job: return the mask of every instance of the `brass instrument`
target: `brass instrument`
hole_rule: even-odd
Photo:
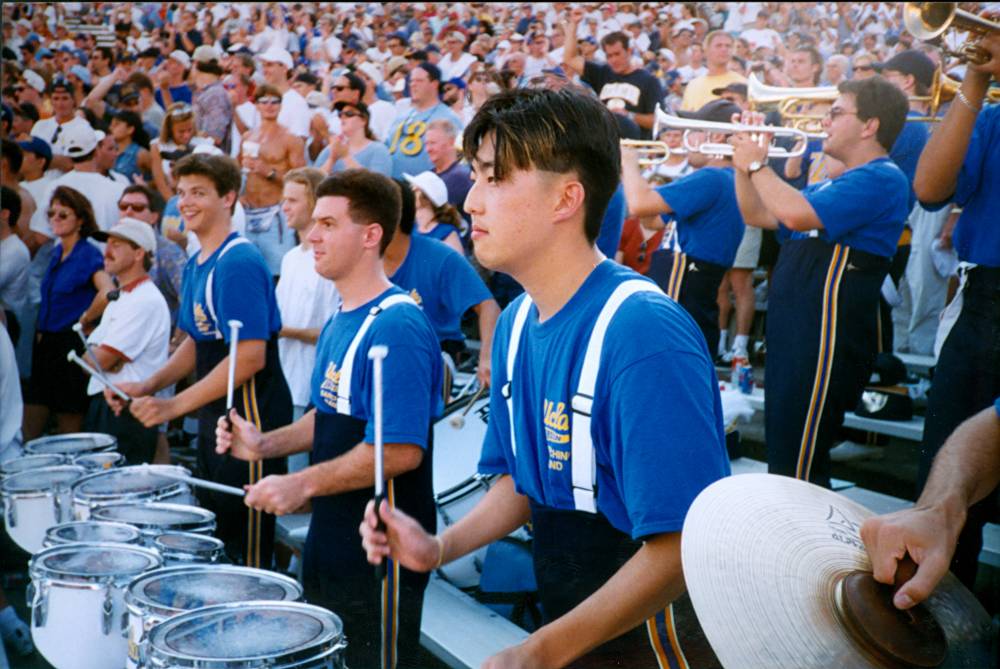
[[[904,6],[903,22],[907,31],[916,38],[923,41],[937,40],[950,29],[955,28],[969,32],[978,37],[1000,32],[1000,23],[984,18],[973,13],[958,9],[958,3],[934,2],[907,2]],[[991,60],[990,54],[976,43],[978,39],[971,39],[963,44],[958,51],[952,51],[942,46],[948,54],[961,60],[981,65]]]
[[[666,142],[651,140],[638,140],[624,139],[619,143],[624,147],[635,148],[639,156],[638,164],[643,167],[658,165],[665,163],[669,158],[672,153],[681,154],[686,154],[688,151],[681,149],[672,149]]]
[[[822,121],[825,114],[808,111],[803,111],[803,107],[810,108],[816,105],[831,105],[840,94],[835,86],[807,87],[800,88],[771,86],[763,83],[751,72],[747,82],[748,92],[747,101],[753,111],[776,111],[780,114],[783,124],[810,134],[822,133]]]

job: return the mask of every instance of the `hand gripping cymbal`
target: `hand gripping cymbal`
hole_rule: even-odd
[[[893,669],[905,667],[996,667],[991,650],[992,629],[989,616],[972,594],[949,573],[926,602],[908,612],[897,612],[891,602],[893,588],[873,581],[870,562],[859,533],[862,522],[873,514],[864,507],[830,490],[791,478],[765,474],[744,474],[723,479],[705,489],[692,504],[683,527],[682,557],[686,586],[702,629],[725,669],[793,668],[798,669]]]

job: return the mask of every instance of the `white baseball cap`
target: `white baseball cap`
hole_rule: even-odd
[[[185,69],[189,69],[191,65],[191,57],[185,52],[181,50],[175,50],[169,54],[169,58],[175,60],[181,64]]]
[[[95,150],[103,135],[99,137],[96,131],[87,123],[82,121],[68,123],[62,126],[63,130],[59,142],[64,154],[72,158],[85,156]]]
[[[364,72],[368,77],[374,81],[376,85],[380,84],[383,81],[383,77],[379,67],[371,62],[364,62],[356,66],[358,70]]]
[[[26,84],[40,93],[44,93],[46,86],[44,79],[37,73],[33,70],[28,69],[23,72],[22,76]]]
[[[415,176],[405,173],[403,175],[407,182],[424,193],[435,207],[439,207],[447,202],[447,187],[443,180],[436,174],[430,171],[424,171]]]
[[[281,63],[287,69],[292,69],[294,65],[293,60],[289,52],[285,49],[273,46],[268,49],[259,55],[260,60],[267,62],[272,62]]]
[[[148,253],[155,253],[157,244],[153,228],[150,224],[131,217],[125,217],[107,231],[96,232],[92,236],[96,241],[106,242],[109,237],[115,237],[127,240],[137,245]]]

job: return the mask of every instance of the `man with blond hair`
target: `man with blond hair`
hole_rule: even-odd
[[[732,57],[733,39],[727,32],[716,30],[707,34],[704,41],[705,65],[708,73],[695,78],[688,83],[681,105],[681,111],[696,111],[709,102],[719,97],[712,91],[724,88],[732,83],[746,83],[746,78],[739,74],[729,70],[729,63]]]

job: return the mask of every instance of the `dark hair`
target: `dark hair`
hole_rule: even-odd
[[[602,48],[612,44],[620,44],[623,49],[627,51],[629,48],[630,41],[628,35],[621,31],[614,31],[605,35],[600,41]]]
[[[91,203],[87,197],[75,189],[61,184],[53,192],[50,199],[50,204],[56,202],[73,210],[77,218],[81,220],[80,235],[83,238],[89,237],[99,230]]]
[[[424,70],[428,75],[431,81],[437,82],[440,84],[442,77],[441,70],[435,65],[426,61],[422,61],[415,66]]]
[[[152,92],[155,90],[152,80],[144,72],[133,72],[124,82],[123,87],[132,85],[131,86],[137,89],[144,89]]]
[[[159,215],[161,215],[165,208],[165,202],[161,194],[155,189],[143,184],[131,184],[123,190],[119,200],[126,195],[134,193],[138,193],[142,195],[146,198],[150,210]]]
[[[226,74],[216,58],[208,61],[196,61],[194,66],[198,71],[220,77]]]
[[[421,191],[415,193],[415,199],[417,206],[428,206],[432,211],[436,222],[452,226],[460,233],[462,232],[462,219],[460,214],[456,208],[449,202],[444,202],[440,206],[436,205]]]
[[[401,232],[407,235],[411,235],[415,224],[415,218],[416,206],[415,195],[411,186],[404,180],[397,178],[392,180],[398,185],[401,195],[401,210],[399,228]]]
[[[359,93],[359,100],[364,98],[367,88],[366,83],[358,75],[353,72],[345,72],[341,75],[349,82],[349,88]]]
[[[280,99],[282,98],[282,92],[276,87],[274,85],[265,83],[257,87],[253,95],[253,100],[255,102],[264,97],[276,97]]]
[[[8,221],[11,228],[15,227],[21,213],[22,207],[21,198],[16,190],[3,185],[0,189],[0,209],[5,210],[10,212],[10,216]],[[5,145],[8,140],[4,140]]]
[[[906,121],[909,108],[907,96],[898,88],[879,75],[864,79],[845,81],[838,85],[838,91],[842,94],[852,94],[855,99],[858,117],[862,122],[874,118],[879,119],[879,126],[876,136],[878,142],[887,152],[891,150]]]
[[[29,119],[34,122],[37,122],[40,118],[39,112],[36,106],[32,103],[28,102],[24,102],[19,105],[14,106],[13,111],[16,115],[20,115],[21,117]]]
[[[400,220],[401,198],[398,187],[390,178],[378,173],[362,169],[349,169],[328,177],[317,187],[316,200],[325,197],[338,196],[347,198],[349,213],[353,222],[364,225],[374,223],[382,228],[383,234],[380,246],[380,256],[384,253]]]
[[[133,142],[145,149],[149,149],[149,138],[139,114],[133,111],[124,110],[116,113],[113,118],[125,123],[133,129],[132,138]]]
[[[817,70],[813,73],[813,84],[818,83],[823,69],[823,58],[817,49],[810,44],[800,45],[793,52],[806,53],[809,55],[812,65],[817,66]]]
[[[101,53],[104,58],[109,61],[109,67],[113,69],[116,61],[114,52],[112,48],[104,45],[99,45],[94,50]]]
[[[3,158],[8,162],[11,172],[16,174],[20,172],[23,161],[23,152],[19,145],[14,141],[4,138],[2,141],[2,150]]]
[[[192,153],[178,160],[173,167],[172,174],[176,183],[183,176],[204,176],[212,181],[219,196],[222,197],[231,192],[239,193],[242,183],[241,171],[239,166],[234,159],[224,155],[213,155]]]
[[[495,148],[493,175],[498,182],[509,178],[514,171],[536,169],[560,173],[576,172],[585,190],[585,212],[584,231],[589,242],[596,240],[607,205],[619,183],[620,151],[618,126],[611,112],[595,98],[570,90],[518,89],[500,93],[487,100],[464,131],[463,150],[468,162],[473,163],[483,140],[492,136]]]

